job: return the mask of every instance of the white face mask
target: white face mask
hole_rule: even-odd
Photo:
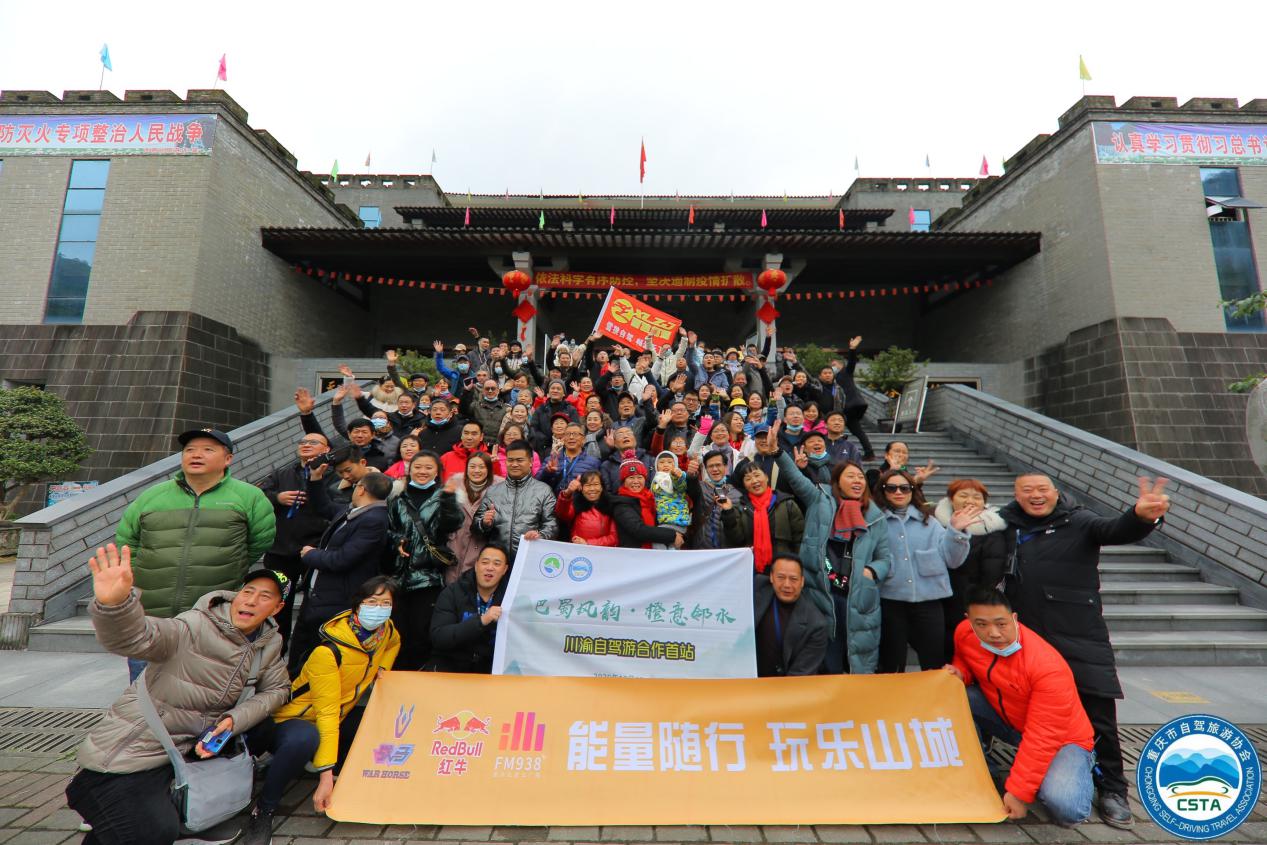
[[[357,618],[361,626],[369,630],[377,630],[391,617],[393,607],[387,606],[370,605],[362,603],[357,609]]]

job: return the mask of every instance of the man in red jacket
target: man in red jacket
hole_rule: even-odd
[[[956,628],[954,659],[945,668],[966,684],[971,711],[983,742],[994,736],[1018,749],[1005,784],[1004,807],[1010,819],[1023,819],[1036,796],[1044,802],[1056,823],[1068,828],[1086,820],[1091,813],[1093,792],[1094,732],[1080,701],[1071,669],[1058,652],[1034,632],[1019,623],[1006,596],[994,588],[972,589],[966,598],[967,618]]]
[[[442,476],[446,480],[451,475],[464,473],[469,457],[476,452],[490,452],[483,438],[483,431],[480,423],[473,420],[467,420],[462,425],[460,436],[460,441],[441,457]],[[503,473],[494,461],[495,474],[503,476]]]

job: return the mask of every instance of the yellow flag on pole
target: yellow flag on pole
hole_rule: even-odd
[[[1088,69],[1082,56],[1080,54],[1079,59],[1079,76],[1082,81],[1090,81],[1092,77]]]

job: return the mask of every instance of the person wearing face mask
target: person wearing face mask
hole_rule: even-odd
[[[502,400],[496,380],[489,378],[484,381],[480,389],[479,397],[470,401],[467,417],[479,423],[484,432],[491,433],[498,431],[509,409],[510,405]]]
[[[394,572],[402,593],[394,615],[402,637],[402,651],[398,662],[401,669],[416,670],[423,666],[430,654],[429,628],[435,602],[444,585],[444,572],[457,560],[448,545],[451,534],[462,526],[463,518],[456,501],[457,475],[450,477],[441,490],[441,460],[434,452],[420,451],[410,462],[407,485],[403,493],[390,501],[388,508],[388,534],[391,547],[396,550]]]
[[[488,544],[482,547],[474,567],[445,589],[438,598],[431,625],[432,657],[424,669],[428,671],[491,674],[497,622],[503,614],[502,602],[506,589],[510,565],[506,549],[496,544]]]
[[[1089,819],[1093,798],[1094,734],[1090,721],[1081,703],[1071,668],[1058,651],[1032,630],[1019,623],[1007,598],[995,588],[975,587],[966,598],[968,612],[955,631],[955,657],[945,668],[967,686],[968,701],[984,747],[993,736],[1018,748],[1004,786],[1003,809],[1013,821],[1024,818],[1035,799],[1043,802],[1058,826],[1071,827]]]
[[[461,441],[462,427],[458,417],[453,413],[453,403],[442,398],[436,398],[431,403],[427,420],[417,433],[422,450],[432,451],[440,455],[445,454]]]
[[[374,576],[359,584],[351,597],[354,606],[326,621],[320,628],[320,643],[310,653],[292,684],[289,701],[246,735],[248,747],[257,756],[269,751],[271,759],[255,806],[241,842],[250,845],[266,845],[271,841],[273,818],[284,793],[310,763],[318,773],[318,784],[312,800],[316,812],[325,813],[333,790],[335,769],[346,757],[363,711],[356,706],[377,674],[394,668],[402,643],[391,617],[398,591],[398,584],[386,576]]]
[[[802,440],[802,446],[792,451],[798,468],[808,479],[817,484],[829,484],[832,473],[833,465],[830,454],[827,449],[825,436],[818,432],[807,432]]]
[[[792,452],[803,444],[805,434],[804,427],[804,416],[802,408],[794,405],[788,405],[785,409],[782,416],[783,422],[779,433],[778,444],[781,449]]]
[[[400,395],[397,400],[397,410],[387,415],[387,420],[394,435],[399,438],[405,436],[424,424],[425,417],[417,411],[417,396],[410,391],[401,391]],[[381,429],[375,425],[375,434],[381,433]]]
[[[295,628],[288,666],[292,676],[296,675],[311,649],[319,642],[321,625],[335,615],[354,607],[352,595],[365,580],[380,572],[384,561],[391,560],[387,539],[387,514],[385,503],[392,491],[392,480],[383,473],[365,473],[352,487],[350,504],[340,507],[329,500],[322,477],[330,468],[323,466],[313,470],[306,486],[311,507],[331,522],[313,544],[305,545],[298,551],[303,572],[297,580],[297,588],[305,593]]]

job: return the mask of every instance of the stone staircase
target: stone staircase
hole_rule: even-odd
[[[1119,665],[1133,666],[1267,666],[1267,611],[1240,605],[1236,588],[1203,582],[1198,569],[1171,561],[1166,550],[1141,545],[1104,547],[1101,554],[1100,572],[1105,615]],[[921,467],[931,458],[941,469],[924,484],[927,501],[934,504],[945,496],[946,486],[956,478],[971,477],[982,481],[991,493],[991,504],[1002,505],[1011,499],[1014,474],[1007,466],[979,453],[939,431],[871,436],[878,453],[889,440],[903,440],[910,450],[910,466]]]

